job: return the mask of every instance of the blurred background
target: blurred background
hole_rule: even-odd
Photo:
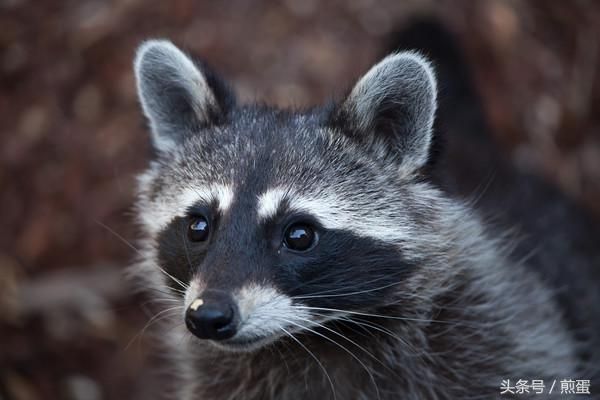
[[[137,105],[131,63],[135,47],[145,38],[166,37],[204,59],[230,81],[243,101],[257,99],[283,106],[302,106],[323,102],[342,93],[388,49],[391,35],[422,16],[434,16],[456,34],[470,67],[498,148],[522,169],[542,176],[591,213],[600,216],[600,1],[518,1],[482,0],[396,1],[352,0],[212,1],[178,0],[166,2],[89,0],[65,1],[0,0],[0,261],[0,400],[58,399],[85,400],[144,398],[162,386],[148,371],[148,364],[161,364],[146,334],[140,334],[150,315],[144,302],[122,278],[122,272],[136,253],[124,241],[135,242],[136,232],[130,213],[135,174],[145,167],[149,153],[149,140]]]

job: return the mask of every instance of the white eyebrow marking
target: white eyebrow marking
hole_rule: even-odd
[[[199,201],[202,201],[206,203],[210,203],[216,200],[220,211],[224,212],[228,210],[233,200],[233,191],[230,185],[213,184],[212,185],[200,187],[188,187],[183,190],[177,199],[182,208],[185,210],[192,206]]]
[[[289,203],[289,209],[293,210],[306,212],[316,217],[322,216],[325,217],[334,217],[336,213],[335,209],[338,208],[339,201],[333,195],[322,194],[319,196],[311,196],[301,195],[288,188],[278,187],[267,190],[258,197],[258,215],[259,221],[263,221],[276,215],[281,205],[281,203],[285,201]]]
[[[279,187],[277,188],[270,189],[261,194],[258,198],[258,216],[260,220],[265,220],[271,218],[275,216],[279,208],[281,203],[286,197],[287,191]]]
[[[145,209],[141,211],[141,221],[151,233],[158,233],[163,229],[175,218],[179,216],[184,216],[190,207],[199,202],[203,202],[209,204],[216,201],[218,208],[221,212],[226,212],[230,207],[234,197],[233,189],[231,185],[217,184],[211,184],[206,186],[189,186],[178,192],[173,194],[165,194],[152,203],[149,209]]]
[[[270,189],[261,194],[258,199],[258,215],[259,223],[275,216],[283,201],[287,202],[290,211],[303,212],[315,218],[326,229],[349,231],[358,236],[368,237],[391,242],[408,239],[411,233],[410,222],[397,215],[394,219],[386,214],[387,207],[378,207],[375,200],[361,196],[357,196],[347,199],[330,192],[321,192],[309,195],[298,193],[290,188],[279,187]],[[366,209],[379,209],[380,212],[370,214],[368,218],[356,218],[357,215],[362,215],[359,211]]]

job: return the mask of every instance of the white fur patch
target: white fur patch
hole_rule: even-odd
[[[187,187],[174,194],[165,194],[149,204],[147,209],[143,209],[139,211],[142,224],[147,228],[150,233],[155,234],[159,232],[163,229],[176,217],[184,216],[190,207],[198,203],[210,204],[216,202],[220,211],[225,212],[229,209],[234,197],[233,188],[229,185],[215,184],[205,186]]]
[[[373,238],[386,241],[395,241],[408,239],[410,234],[410,225],[408,220],[403,224],[399,220],[403,216],[397,215],[392,218],[383,212],[389,212],[389,207],[381,207],[382,213],[371,212],[361,218],[359,210],[363,209],[368,210],[377,209],[377,201],[359,196],[352,198],[343,198],[333,193],[320,192],[316,195],[308,195],[296,193],[293,189],[279,187],[267,191],[259,196],[258,205],[258,215],[259,221],[263,221],[274,216],[283,201],[287,202],[289,211],[303,212],[317,219],[319,223],[328,229],[344,230],[350,231],[358,236]]]
[[[216,201],[218,205],[218,208],[222,213],[228,210],[233,200],[233,191],[230,185],[214,184],[204,187],[186,187],[181,193],[179,197],[180,203],[180,207],[185,210],[192,206],[199,201],[206,203],[210,203]]]
[[[270,189],[263,193],[258,197],[258,213],[259,219],[265,220],[271,218],[275,216],[280,206],[281,202],[285,199],[287,191],[282,188],[273,188],[275,189]]]
[[[238,332],[236,338],[250,339],[283,334],[280,326],[289,327],[289,323],[285,320],[299,322],[310,318],[308,312],[293,306],[291,298],[281,293],[274,288],[266,286],[253,285],[249,285],[244,287],[234,294],[234,297],[237,302],[240,314],[241,324]]]

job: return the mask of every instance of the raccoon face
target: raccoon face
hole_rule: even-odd
[[[139,178],[138,218],[147,236],[143,275],[149,284],[182,300],[186,325],[194,335],[230,350],[251,350],[290,334],[310,334],[331,319],[345,318],[395,302],[402,283],[424,263],[415,236],[426,237],[434,228],[427,221],[433,209],[429,187],[423,183],[419,173],[428,162],[436,99],[436,84],[430,65],[414,52],[389,55],[361,78],[341,104],[303,111],[285,111],[262,106],[239,106],[228,88],[204,64],[194,62],[168,41],[148,41],[139,48],[135,62],[139,99],[150,126],[156,156],[147,172]]]

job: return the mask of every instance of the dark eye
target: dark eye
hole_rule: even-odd
[[[300,251],[304,251],[309,249],[315,244],[317,236],[313,228],[308,225],[302,223],[298,223],[290,226],[286,231],[284,237],[284,243],[286,247],[293,250]]]
[[[203,217],[196,217],[191,220],[188,229],[188,236],[189,240],[196,242],[204,241],[208,239],[209,233],[209,228],[208,221]]]

